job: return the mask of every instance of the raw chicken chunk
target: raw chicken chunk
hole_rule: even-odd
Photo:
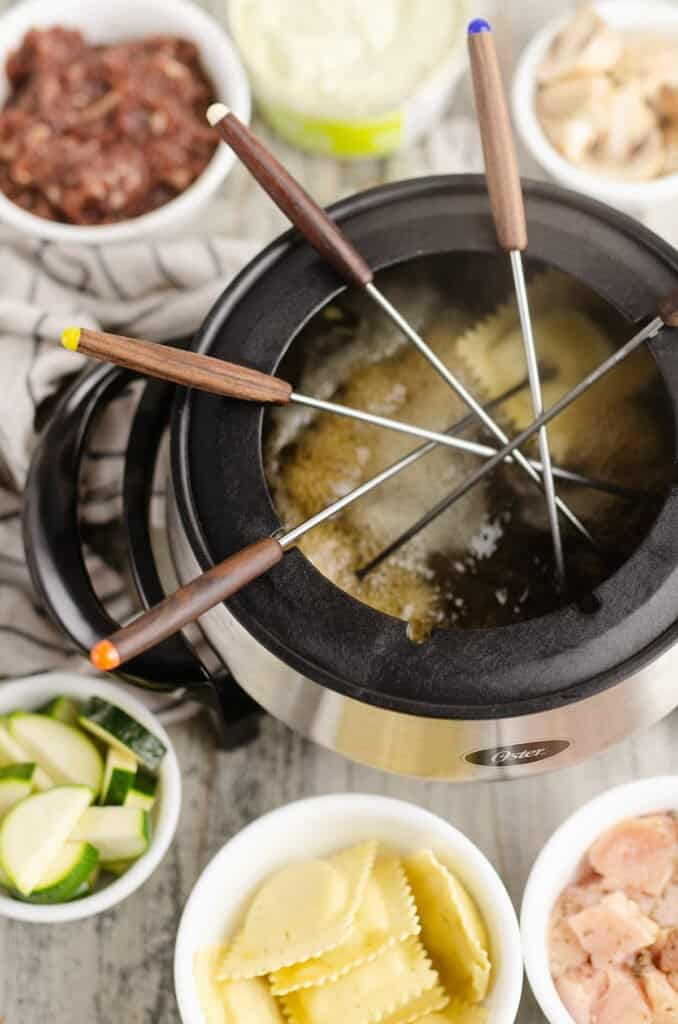
[[[678,851],[678,841],[675,822],[670,815],[653,815],[622,822],[605,832],[590,849],[589,860],[594,870],[603,876],[608,885],[622,888],[629,886],[650,894],[660,894],[673,875]]]
[[[556,988],[563,1003],[576,1024],[593,1024],[597,1007],[608,986],[606,974],[588,965],[571,969],[564,973],[556,982]]]
[[[658,928],[650,919],[643,916],[638,907],[621,892],[615,892],[604,897],[599,903],[567,919],[583,948],[590,953],[594,967],[604,967],[621,962],[654,942]]]
[[[646,997],[652,1009],[653,1015],[653,1024],[675,1024],[678,1020],[678,994],[666,978],[663,973],[655,968],[650,968],[641,975],[641,983]]]
[[[666,887],[666,888],[656,901],[653,912],[653,916],[657,923],[665,927],[678,927],[678,881],[674,881]]]
[[[597,875],[591,874],[566,888],[560,897],[559,906],[563,916],[568,917],[600,902],[608,891],[605,887],[602,879]]]
[[[598,1003],[595,1012],[595,1024],[653,1024],[653,1016],[640,984],[626,968],[621,970],[610,970],[607,975],[608,987]]]
[[[549,959],[551,974],[556,979],[569,970],[582,965],[587,961],[588,955],[579,942],[577,937],[568,923],[564,918],[558,918],[552,923],[549,941]]]
[[[673,928],[668,934],[660,954],[659,961],[659,965],[662,971],[670,974],[678,971],[678,928]]]

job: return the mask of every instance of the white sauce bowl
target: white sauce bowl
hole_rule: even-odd
[[[183,1024],[206,1024],[194,983],[193,962],[196,951],[204,946],[226,941],[238,926],[241,915],[256,890],[270,874],[295,860],[322,857],[372,837],[404,853],[427,847],[454,872],[472,895],[485,921],[490,940],[493,969],[490,991],[485,1003],[489,1010],[489,1024],[514,1024],[522,990],[523,971],[518,924],[511,901],[498,874],[481,851],[455,827],[432,813],[407,802],[379,796],[346,793],[312,798],[288,804],[256,820],[227,842],[208,864],[191,893],[180,922],[175,953],[175,988]]]
[[[252,61],[247,37],[239,39],[236,3],[232,3],[229,16],[234,37],[249,73],[258,108],[273,129],[290,143],[303,150],[333,158],[350,160],[388,156],[424,136],[441,118],[467,66],[465,43],[469,0],[454,0],[456,23],[445,58],[429,68],[428,73],[413,86],[407,95],[400,95],[401,86],[396,73],[384,72],[383,81],[391,85],[391,100],[382,97],[382,108],[365,113],[334,109],[309,111],[308,97],[302,93],[294,98],[286,95],[285,82],[280,77],[285,72],[266,64],[262,75],[262,62]],[[336,100],[337,107],[346,105],[346,100]]]
[[[519,59],[513,81],[512,94],[513,118],[523,143],[532,156],[553,179],[560,184],[627,211],[639,213],[678,199],[678,173],[642,182],[618,182],[604,176],[590,173],[572,164],[556,150],[546,136],[538,120],[535,103],[538,70],[554,37],[574,17],[572,9],[550,22],[534,36]],[[600,16],[614,28],[630,34],[635,31],[678,37],[678,5],[650,0],[607,0],[593,5]]]
[[[556,830],[544,847],[533,865],[524,894],[521,913],[521,929],[525,966],[531,989],[549,1024],[575,1024],[561,1001],[550,973],[548,958],[548,936],[551,913],[562,890],[575,879],[587,850],[605,830],[625,819],[656,812],[678,811],[678,774],[635,781],[609,790],[583,806]]]
[[[249,123],[251,103],[248,81],[232,43],[220,23],[189,0],[117,0],[105,3],[88,0],[27,0],[14,6],[0,18],[0,105],[4,105],[10,88],[4,70],[7,57],[21,42],[26,32],[32,28],[46,28],[57,25],[81,30],[87,43],[102,44],[160,34],[181,36],[196,43],[202,64],[214,88],[216,98],[226,102],[243,122]],[[226,145],[219,143],[214,155],[202,174],[180,195],[152,212],[119,223],[96,226],[80,226],[50,221],[28,212],[0,193],[0,220],[23,233],[46,240],[68,244],[106,244],[136,240],[143,237],[167,235],[189,222],[217,191],[234,164],[235,156]]]

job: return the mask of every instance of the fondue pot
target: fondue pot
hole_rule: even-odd
[[[678,494],[672,486],[647,534],[630,558],[598,587],[585,608],[572,604],[527,621],[489,629],[436,629],[424,644],[411,642],[404,622],[367,607],[332,584],[297,550],[292,550],[268,573],[200,618],[198,639],[181,634],[127,663],[123,677],[154,688],[183,686],[198,699],[219,708],[234,730],[248,733],[254,703],[308,737],[355,760],[397,773],[450,780],[512,778],[572,764],[668,714],[677,704],[678,640]],[[281,528],[263,471],[262,442],[265,412],[259,405],[177,388],[171,407],[171,466],[167,498],[168,542],[179,583],[184,583],[237,550]],[[503,297],[495,232],[484,179],[476,176],[439,176],[377,188],[338,203],[331,212],[375,271],[428,257],[442,260],[451,295],[479,291],[492,309]],[[128,384],[130,373],[99,365],[77,381],[53,415],[34,458],[25,499],[25,544],[34,583],[53,619],[85,650],[116,627],[99,603],[86,576],[77,529],[77,471],[91,421],[103,402]],[[582,280],[626,318],[629,338],[678,284],[678,253],[635,221],[596,202],[546,184],[524,183],[532,264],[553,266]],[[191,345],[195,350],[270,372],[293,362],[295,340],[308,321],[346,286],[309,246],[291,231],[266,248],[222,294]],[[150,551],[147,518],[155,453],[171,405],[172,387],[151,382],[141,400],[130,436],[123,488],[132,578],[144,605],[156,604],[163,592]],[[678,330],[666,326],[650,343],[675,423],[678,400]]]

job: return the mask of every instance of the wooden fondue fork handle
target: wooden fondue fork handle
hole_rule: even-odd
[[[171,594],[160,603],[93,647],[90,653],[91,662],[98,670],[111,671],[172,635],[270,569],[279,562],[283,554],[283,548],[276,539],[269,537],[252,544],[226,559]]]
[[[68,349],[148,375],[179,384],[242,400],[282,404],[289,402],[292,391],[291,385],[278,377],[253,369],[199,353],[187,351],[162,344],[110,334],[85,328],[71,327],[63,331],[62,344]]]
[[[207,116],[209,123],[218,130],[222,137],[266,192],[307,240],[344,279],[362,288],[367,286],[374,278],[371,269],[340,228],[288,172],[243,122],[222,103],[215,103],[208,109]]]
[[[527,231],[521,183],[512,130],[497,57],[489,24],[483,19],[475,19],[469,26],[468,43],[473,85],[485,165],[487,186],[499,244],[507,252],[513,250],[524,251],[527,246]]]

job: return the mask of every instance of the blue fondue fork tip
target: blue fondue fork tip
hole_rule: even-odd
[[[487,20],[480,18],[476,18],[469,22],[468,29],[467,29],[469,36],[483,32],[491,32],[491,26]]]

